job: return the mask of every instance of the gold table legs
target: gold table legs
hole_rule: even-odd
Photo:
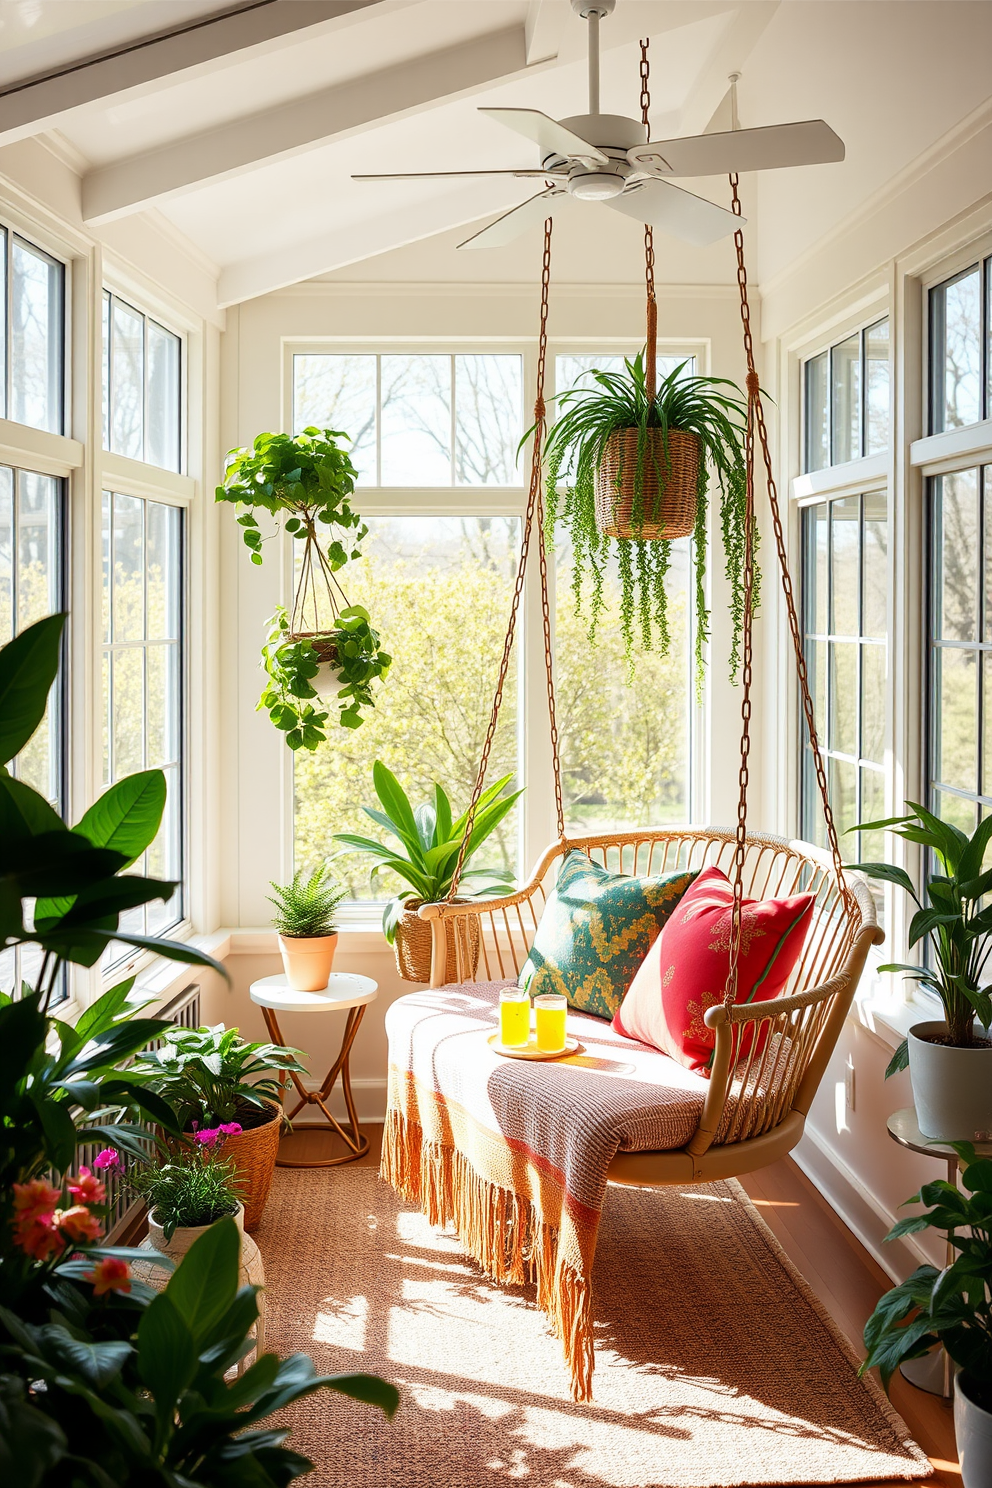
[[[368,1152],[369,1140],[360,1130],[351,1088],[349,1064],[350,1052],[365,1012],[365,1005],[349,1009],[340,1051],[318,1090],[307,1090],[296,1071],[289,1073],[300,1099],[288,1116],[290,1121],[306,1106],[317,1105],[327,1122],[303,1123],[296,1131],[333,1131],[342,1139],[348,1149],[344,1155],[321,1160],[299,1160],[277,1157],[277,1167],[312,1168],[337,1166],[356,1160]],[[351,1129],[340,1124],[329,1109],[327,1102],[339,1078]],[[273,1043],[286,1046],[274,1010],[263,1006],[262,1010],[268,1032]]]

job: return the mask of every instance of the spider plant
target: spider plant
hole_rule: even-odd
[[[653,400],[648,395],[643,352],[618,372],[590,371],[591,385],[577,386],[557,396],[560,413],[547,435],[545,451],[547,491],[545,529],[549,546],[558,522],[568,531],[573,551],[573,593],[577,615],[583,612],[585,584],[591,582],[586,634],[593,645],[605,605],[603,586],[608,559],[616,555],[621,591],[620,621],[628,663],[632,664],[636,630],[644,649],[665,653],[669,644],[666,579],[671,560],[671,542],[665,539],[611,538],[598,531],[595,515],[595,480],[609,437],[618,430],[636,429],[639,436],[633,512],[634,530],[641,530],[646,517],[644,471],[649,429],[661,429],[666,457],[668,432],[679,431],[695,435],[701,445],[694,538],[697,687],[701,686],[703,649],[710,630],[706,598],[708,491],[711,465],[721,491],[721,527],[731,599],[732,635],[730,677],[737,675],[743,626],[746,489],[744,451],[747,404],[738,386],[727,379],[683,374],[687,363],[681,363],[661,383]],[[758,574],[755,570],[754,601],[758,601]],[[560,490],[561,472],[572,469]],[[753,541],[756,549],[759,535],[755,523]]]

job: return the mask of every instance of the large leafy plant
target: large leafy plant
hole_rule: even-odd
[[[927,875],[926,902],[921,901],[907,872],[898,866],[876,862],[862,862],[853,866],[873,879],[891,882],[908,893],[916,906],[908,936],[910,948],[922,942],[929,947],[930,957],[924,964],[890,963],[878,969],[902,973],[938,995],[943,1006],[950,1042],[963,1048],[975,1043],[974,1027],[976,1016],[986,1028],[992,1021],[992,982],[988,977],[988,963],[992,950],[992,906],[982,904],[992,889],[992,869],[983,870],[983,863],[992,835],[992,818],[986,818],[971,836],[911,801],[908,815],[858,825],[850,830],[863,832],[887,829],[931,853],[940,871]],[[907,1044],[904,1040],[887,1069],[887,1076],[907,1066]]]
[[[330,710],[313,684],[323,664],[329,664],[337,679],[338,725],[354,730],[363,724],[362,710],[374,707],[373,682],[385,676],[393,658],[381,648],[379,634],[371,626],[367,610],[357,605],[340,610],[331,626],[320,637],[294,637],[287,611],[280,605],[270,620],[267,640],[262,649],[262,661],[267,679],[255,711],[266,710],[274,726],[285,734],[289,748],[315,750],[325,739]]]
[[[60,1278],[57,1302],[45,1320],[25,1320],[4,1307],[0,1314],[0,1479],[30,1488],[148,1488],[152,1484],[170,1488],[279,1488],[311,1469],[312,1462],[282,1445],[289,1431],[269,1425],[265,1418],[323,1387],[379,1407],[391,1416],[399,1401],[394,1386],[366,1374],[318,1376],[308,1356],[264,1354],[239,1378],[224,1378],[254,1345],[248,1333],[258,1318],[257,1287],[239,1287],[240,1236],[233,1219],[221,1219],[196,1241],[159,1295],[118,1274],[116,1285],[100,1290],[107,1266],[94,1284],[84,1280],[87,1261],[77,1263],[79,1279]]]
[[[237,1119],[243,1124],[257,1124],[260,1118],[269,1119],[271,1104],[281,1099],[280,1073],[305,1072],[297,1057],[299,1051],[268,1043],[249,1042],[240,1037],[239,1029],[219,1026],[194,1029],[171,1027],[155,1049],[149,1050],[130,1067],[129,1077],[144,1089],[152,1091],[172,1108],[181,1131],[192,1131],[195,1125],[208,1128]]]
[[[992,1159],[977,1158],[973,1145],[952,1143],[964,1165],[961,1176],[964,1192],[943,1179],[928,1183],[906,1203],[927,1205],[929,1212],[900,1221],[888,1234],[887,1241],[930,1228],[943,1233],[958,1253],[953,1262],[941,1271],[931,1265],[920,1266],[906,1281],[887,1292],[878,1303],[863,1332],[867,1353],[861,1372],[877,1366],[886,1389],[895,1370],[904,1362],[921,1356],[940,1343],[977,1386],[986,1409],[992,1410],[992,1305],[989,1288],[992,1277]]]
[[[459,853],[468,828],[468,811],[453,819],[450,801],[441,786],[435,782],[432,802],[413,807],[394,774],[379,760],[373,766],[373,784],[382,809],[363,807],[365,814],[397,840],[399,847],[356,834],[338,833],[335,840],[374,859],[370,877],[374,887],[379,874],[392,872],[409,885],[388,901],[383,914],[383,927],[388,942],[392,944],[400,916],[409,901],[436,903],[449,894]],[[469,866],[474,855],[511,809],[523,791],[502,795],[513,776],[506,775],[482,792],[468,839],[458,889],[467,897],[476,897],[512,887],[513,874],[501,868],[474,868]]]
[[[694,534],[695,604],[697,679],[701,679],[703,648],[710,632],[706,596],[708,485],[712,465],[721,491],[721,527],[731,594],[732,642],[730,671],[736,673],[743,630],[746,490],[744,452],[747,404],[737,385],[721,377],[683,376],[684,362],[663,379],[653,400],[648,394],[643,353],[625,361],[624,372],[591,371],[586,382],[558,395],[559,415],[547,434],[545,453],[547,497],[545,531],[550,545],[557,523],[566,529],[572,546],[572,583],[576,614],[584,611],[586,582],[591,586],[586,617],[588,638],[592,645],[605,607],[604,579],[611,556],[617,558],[620,586],[620,621],[627,659],[631,663],[636,633],[646,651],[656,647],[663,655],[669,646],[666,581],[672,557],[669,539],[609,538],[598,531],[595,515],[595,479],[611,434],[630,428],[638,432],[637,464],[634,475],[633,524],[636,532],[653,512],[646,502],[649,430],[660,429],[665,453],[670,430],[695,435],[701,445]],[[560,489],[562,470],[571,470]],[[752,535],[757,547],[756,523]]]

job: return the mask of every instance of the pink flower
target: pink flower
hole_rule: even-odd
[[[83,1205],[76,1205],[64,1211],[57,1211],[54,1220],[59,1230],[74,1243],[86,1243],[99,1239],[101,1234],[100,1220]]]
[[[227,1136],[233,1136],[241,1133],[243,1129],[240,1123],[236,1122],[229,1122],[227,1123],[221,1123],[218,1130]]]
[[[119,1258],[108,1257],[97,1262],[92,1272],[86,1273],[86,1279],[94,1283],[94,1296],[101,1296],[112,1291],[127,1293],[132,1289],[127,1262]]]
[[[122,1167],[121,1157],[117,1150],[112,1148],[104,1148],[94,1157],[94,1166],[101,1171],[118,1170]]]
[[[216,1145],[220,1141],[221,1135],[221,1128],[216,1128],[199,1130],[194,1133],[194,1140],[203,1148],[210,1148]]]
[[[76,1180],[68,1182],[69,1193],[81,1204],[100,1204],[105,1201],[106,1193],[105,1185],[94,1176],[88,1167],[82,1166]]]

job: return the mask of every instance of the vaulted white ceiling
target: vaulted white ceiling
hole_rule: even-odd
[[[56,138],[79,172],[81,216],[95,225],[140,212],[161,212],[218,267],[220,301],[229,304],[313,276],[374,277],[405,257],[411,278],[513,279],[533,276],[533,243],[483,253],[455,254],[473,224],[525,199],[540,183],[510,178],[463,182],[353,183],[352,172],[535,166],[537,150],[477,112],[479,105],[536,107],[556,117],[586,112],[585,29],[566,0],[253,0],[226,6],[216,0],[0,0],[0,171],[4,145],[33,133]],[[603,111],[638,116],[638,37],[651,36],[652,135],[699,133],[722,103],[731,70],[742,70],[741,109],[746,125],[824,116],[847,141],[844,164],[775,173],[743,186],[762,274],[774,273],[865,200],[991,94],[992,4],[979,0],[622,0],[603,25]],[[578,204],[574,220],[561,224],[559,265],[571,279],[637,279],[639,227],[594,204]],[[661,238],[662,277],[699,283],[733,277],[726,243],[701,251]],[[723,202],[727,185],[712,177],[688,187]]]

